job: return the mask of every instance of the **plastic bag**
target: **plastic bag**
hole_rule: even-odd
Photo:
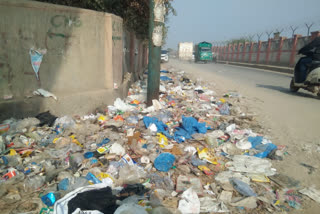
[[[146,173],[144,172],[143,168],[139,168],[139,167],[135,165],[131,166],[129,165],[127,165],[120,169],[119,174],[119,179],[121,179],[122,183],[125,184],[133,184],[140,183],[140,179],[144,178],[146,177]]]
[[[155,168],[160,171],[164,172],[168,172],[171,168],[175,160],[175,156],[170,153],[162,153],[155,159],[154,164]]]
[[[320,191],[312,187],[308,187],[308,188],[303,189],[299,191],[301,193],[309,197],[318,203],[320,203]]]
[[[223,202],[219,202],[215,199],[210,197],[202,197],[204,198],[199,198],[200,202],[200,209],[201,213],[224,213],[229,212],[228,208],[227,207]]]
[[[65,129],[69,128],[73,128],[75,125],[76,124],[72,117],[68,116],[64,116],[62,117],[61,117],[55,120],[54,126],[60,125],[61,126]]]
[[[172,81],[172,79],[166,76],[160,76],[160,80],[163,81]]]
[[[148,214],[148,213],[145,209],[145,208],[136,204],[130,203],[126,204],[124,204],[117,208],[115,212],[113,213],[116,214],[125,214],[123,213],[128,214]]]
[[[126,111],[130,111],[135,109],[135,107],[128,104],[127,104],[119,98],[117,98],[114,103],[114,107],[119,110],[126,112]]]
[[[271,176],[276,174],[276,170],[272,168],[271,169],[272,164],[269,160],[265,159],[263,159],[251,156],[243,155],[235,155],[232,159],[234,160],[229,162],[228,161],[225,165],[230,171],[244,172],[258,174],[263,174],[267,176]]]
[[[116,143],[114,143],[110,148],[110,153],[115,154],[121,156],[123,156],[125,154],[125,150],[120,144]]]
[[[53,94],[50,92],[40,88],[40,89],[35,90],[33,93],[35,95],[41,95],[47,98],[51,97],[55,99],[56,101],[57,99],[57,97]]]
[[[155,117],[151,117],[145,116],[143,119],[144,125],[145,123],[146,128],[149,128],[153,123],[156,126],[157,130],[157,132],[160,132],[164,134],[165,136],[170,137],[171,137],[167,129],[168,129],[168,126],[163,123],[164,122],[157,120],[159,119]]]
[[[252,148],[257,150],[259,151],[261,151],[253,156],[261,158],[266,158],[273,150],[277,149],[277,146],[271,143],[269,143],[263,144],[264,138],[261,136],[257,136],[255,137],[248,137],[248,142],[250,142],[252,146]]]
[[[43,55],[46,53],[46,49],[42,50],[34,50],[32,47],[29,52],[31,60],[31,64],[34,71],[36,75],[38,81],[39,79],[39,74],[38,76],[40,66],[43,58]]]
[[[193,189],[194,188],[189,188],[188,190],[184,191],[182,195],[181,196],[182,199],[179,201],[179,205],[178,207],[179,211],[183,214],[195,214],[200,213],[200,201],[197,194]]]
[[[229,106],[227,103],[224,103],[219,109],[220,114],[223,115],[230,115],[230,111]]]

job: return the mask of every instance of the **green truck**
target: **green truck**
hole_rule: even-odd
[[[201,42],[195,46],[195,62],[202,62],[207,63],[208,61],[211,62],[213,61],[212,44],[207,42]]]

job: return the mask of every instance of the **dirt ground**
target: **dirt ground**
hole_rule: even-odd
[[[183,70],[195,80],[208,82],[219,97],[230,91],[235,91],[241,94],[242,98],[239,104],[242,110],[255,115],[258,122],[263,128],[263,134],[267,136],[277,145],[282,145],[287,147],[287,154],[284,155],[284,161],[273,161],[273,165],[279,172],[299,181],[300,183],[300,188],[312,186],[320,190],[320,172],[319,168],[320,154],[320,132],[318,123],[311,124],[311,128],[305,127],[301,122],[301,129],[299,126],[301,117],[291,116],[297,114],[301,113],[296,111],[301,106],[290,106],[290,99],[296,98],[288,98],[281,94],[269,93],[266,91],[258,90],[239,81],[236,78],[232,79],[226,78],[214,72],[210,72],[194,64],[182,63],[173,59],[170,63],[162,64],[163,68],[168,68],[172,67]],[[319,213],[320,205],[310,199],[304,197],[303,206],[303,210],[297,210],[290,213]],[[306,112],[301,108],[302,114],[306,114],[307,118],[320,112]],[[304,167],[302,164],[306,164]]]

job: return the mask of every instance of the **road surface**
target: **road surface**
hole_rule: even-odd
[[[168,65],[181,69],[197,78],[215,84],[213,89],[220,93],[231,91],[236,91],[243,95],[249,109],[258,114],[257,118],[262,125],[269,131],[268,133],[275,144],[288,146],[289,155],[285,156],[285,160],[281,162],[275,163],[277,169],[289,176],[301,181],[302,185],[309,186],[314,184],[320,189],[320,169],[319,165],[320,161],[320,101],[317,97],[310,93],[302,90],[297,93],[291,93],[289,90],[289,85],[292,75],[250,68],[219,64],[198,64],[185,62],[181,62],[177,60],[171,60]],[[303,163],[313,166],[317,169],[310,174],[307,168],[300,164]]]

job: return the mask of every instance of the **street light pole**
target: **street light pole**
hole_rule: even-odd
[[[150,10],[149,27],[149,55],[148,74],[147,97],[147,104],[148,106],[152,105],[152,100],[156,99],[157,101],[159,98],[160,76],[160,69],[161,49],[163,34],[164,20],[165,8],[163,0],[150,0],[150,4],[149,6]]]

